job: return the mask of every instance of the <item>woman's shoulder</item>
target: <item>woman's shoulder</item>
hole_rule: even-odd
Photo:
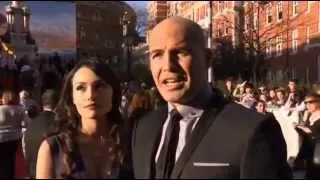
[[[44,141],[46,141],[46,142],[49,146],[52,154],[58,154],[61,146],[61,138],[59,138],[59,134],[53,134],[55,135],[51,135],[45,138]]]

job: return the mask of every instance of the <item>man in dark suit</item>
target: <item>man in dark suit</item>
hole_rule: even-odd
[[[53,111],[58,101],[59,95],[57,91],[52,89],[48,89],[43,93],[42,97],[42,101],[43,111],[28,124],[24,139],[25,143],[25,154],[28,165],[29,171],[29,175],[31,178],[35,178],[36,169],[37,155],[39,148],[40,145],[46,133],[52,128],[54,128],[54,117],[55,115]]]
[[[210,56],[209,52],[205,47],[205,40],[201,27],[192,21],[179,17],[171,17],[159,23],[151,32],[149,44],[149,64],[154,81],[160,93],[168,104],[155,112],[149,113],[137,122],[134,127],[132,137],[132,159],[135,178],[287,178],[291,177],[290,169],[286,161],[286,145],[279,125],[273,117],[259,114],[234,103],[227,103],[220,91],[211,88],[207,80],[207,69]]]

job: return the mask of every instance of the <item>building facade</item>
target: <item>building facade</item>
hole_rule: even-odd
[[[270,68],[267,76],[267,80],[272,83],[276,82],[280,82],[288,78],[296,78],[305,83],[312,83],[320,81],[320,61],[319,42],[316,40],[319,35],[320,26],[319,11],[320,5],[318,1],[275,1],[262,3],[248,1],[244,2],[245,30],[246,34],[257,32],[255,36],[265,56]]]
[[[208,1],[167,1],[166,6],[167,12],[167,16],[181,16],[192,20],[196,22],[203,28],[206,34],[208,31],[208,24],[212,23],[212,36],[213,41],[218,38],[227,38],[235,45],[242,43],[247,47],[250,40],[253,45],[252,46],[263,53],[268,65],[269,71],[266,79],[271,83],[280,82],[288,78],[296,78],[305,83],[309,83],[320,82],[320,1],[213,1],[211,8]],[[149,8],[149,14],[155,15],[151,8]],[[160,1],[151,1],[151,4],[156,4]],[[210,11],[212,12],[212,18],[209,17]],[[160,19],[165,19],[162,15]]]
[[[30,29],[30,22],[31,12],[28,7],[24,5],[23,1],[8,1],[11,3],[5,7],[5,12],[8,25],[7,28],[6,34],[3,35],[2,40],[4,42],[9,46],[9,49],[12,49],[17,61],[23,57],[28,57],[30,60],[34,58],[37,52],[37,48],[36,43],[31,34]]]
[[[76,5],[76,32],[77,36],[76,40],[77,54],[78,59],[86,57],[90,57],[104,60],[116,67],[121,67],[125,61],[124,52],[124,46],[123,46],[125,38],[123,33],[124,27],[121,23],[121,19],[126,12],[128,15],[128,27],[127,25],[128,36],[133,35],[136,22],[136,16],[134,11],[129,5],[122,1],[75,1]]]

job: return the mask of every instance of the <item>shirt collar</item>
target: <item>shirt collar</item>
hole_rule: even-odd
[[[177,107],[177,111],[182,115],[183,119],[190,119],[199,118],[202,114],[204,112],[204,108],[201,108],[201,106],[197,107],[188,105],[183,105],[181,104]],[[199,104],[204,106],[211,98],[210,98],[213,94],[213,92],[210,86],[208,85],[202,92],[198,98],[196,98],[196,100]],[[169,115],[170,113],[175,107],[169,101],[168,103],[168,111]]]

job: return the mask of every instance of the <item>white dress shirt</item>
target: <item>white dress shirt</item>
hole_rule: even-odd
[[[197,108],[191,106],[185,105],[178,105],[177,110],[181,115],[183,117],[179,122],[180,127],[178,144],[177,147],[175,159],[177,161],[183,149],[191,134],[203,113],[204,111],[203,109]],[[171,120],[170,113],[174,108],[173,104],[168,103],[168,115],[166,120],[162,128],[162,133],[161,138],[155,158],[155,162],[157,162],[163,145],[167,128],[168,125],[170,120]],[[204,102],[210,98],[207,98],[212,96],[212,88],[208,87],[202,97],[200,97],[199,101],[203,101]]]

